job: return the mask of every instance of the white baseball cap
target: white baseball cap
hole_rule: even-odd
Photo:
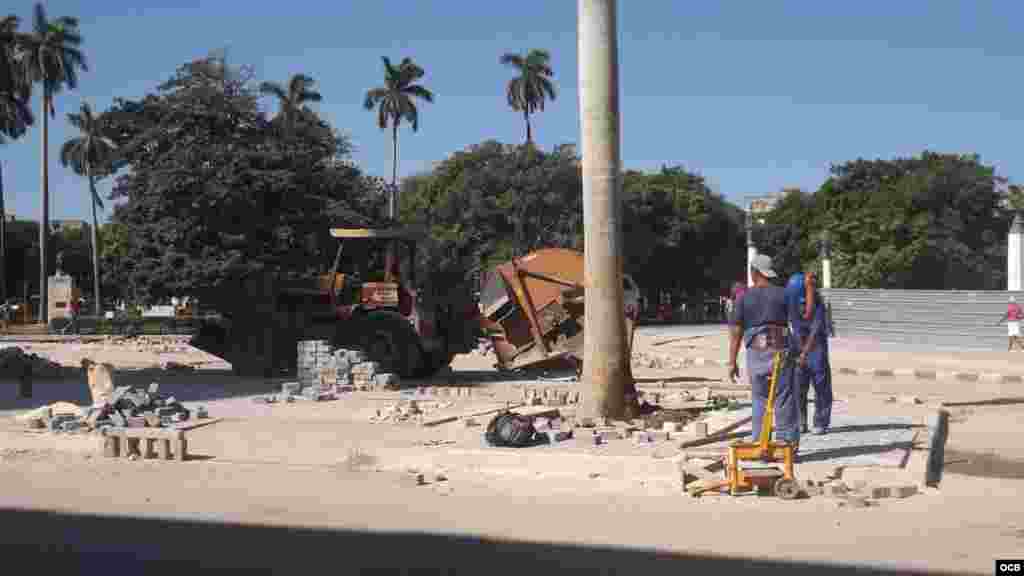
[[[751,267],[767,278],[775,278],[778,276],[772,268],[773,264],[771,257],[764,254],[759,254],[754,257],[751,263]]]

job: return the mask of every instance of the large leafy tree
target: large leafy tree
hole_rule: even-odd
[[[75,173],[86,178],[89,188],[90,203],[92,210],[92,226],[91,237],[92,247],[94,312],[98,316],[102,315],[99,266],[99,246],[97,236],[99,228],[97,213],[97,207],[103,209],[103,203],[96,189],[96,180],[109,172],[116,149],[114,142],[104,134],[103,128],[87,102],[83,102],[79,112],[68,114],[68,122],[79,130],[79,136],[71,138],[62,146],[60,158],[62,165],[71,167]]]
[[[172,296],[195,295],[235,275],[265,269],[287,273],[322,272],[330,263],[334,245],[327,234],[332,223],[369,225],[368,214],[377,208],[357,167],[345,161],[351,145],[318,117],[296,125],[295,135],[284,137],[258,106],[259,92],[252,86],[250,70],[228,66],[221,58],[207,58],[184,65],[154,93],[135,101],[119,100],[102,117],[129,170],[117,177],[112,196],[127,199],[116,219],[130,231],[131,279],[142,301],[156,301]]]
[[[539,151],[527,146],[509,146],[491,140],[454,154],[440,163],[429,173],[405,179],[402,209],[403,220],[427,228],[431,237],[418,261],[431,281],[427,285],[442,292],[477,276],[481,266],[487,267],[540,247],[553,246],[582,248],[582,186],[578,160],[572,146],[559,147],[550,152]]]
[[[768,243],[776,248],[792,268],[813,266],[819,237],[824,229],[830,232],[833,246],[833,286],[844,288],[962,289],[1002,289],[1005,281],[1005,236],[1012,213],[1008,210],[1006,181],[974,154],[942,154],[926,151],[917,156],[882,160],[856,160],[833,166],[830,177],[811,197],[788,195],[766,219],[772,227]],[[1013,203],[1013,188],[1009,189],[1009,204]]]
[[[318,102],[322,101],[322,95],[315,90],[315,80],[310,76],[303,74],[297,74],[292,76],[286,86],[276,82],[264,82],[260,84],[260,92],[274,97],[277,101],[279,108],[278,117],[282,122],[285,130],[291,133],[294,129],[298,117],[309,110],[305,106],[307,102]]]
[[[772,256],[775,270],[785,278],[799,271],[809,271],[813,269],[817,261],[821,225],[815,207],[815,196],[796,188],[784,189],[781,196],[770,213],[765,215],[764,224],[757,226],[755,235],[758,248]]]
[[[23,135],[34,122],[34,116],[31,109],[30,102],[32,84],[26,66],[25,56],[29,43],[29,38],[18,31],[19,17],[12,15],[0,19],[0,145],[8,138],[15,139]]]
[[[626,171],[623,178],[624,202],[624,229],[626,236],[625,270],[647,291],[650,302],[657,302],[658,293],[665,291],[677,296],[686,295],[696,308],[703,294],[721,292],[734,280],[743,275],[744,261],[742,215],[738,210],[710,190],[703,177],[680,166],[665,166],[655,172]]]
[[[526,141],[531,144],[532,140],[531,114],[544,110],[546,100],[556,100],[556,90],[553,81],[553,70],[550,64],[550,54],[547,50],[533,49],[524,54],[508,53],[501,56],[500,63],[513,67],[518,74],[508,82],[506,92],[508,105],[515,111],[522,112],[526,128]]]
[[[408,122],[414,132],[418,131],[418,120],[419,116],[416,99],[433,103],[434,96],[432,92],[416,82],[424,77],[425,71],[407,56],[395,67],[387,57],[383,57],[385,77],[384,85],[370,90],[365,94],[364,105],[365,110],[377,110],[377,126],[383,130],[391,126],[393,147],[393,168],[391,198],[389,205],[389,217],[395,218],[398,208],[397,199],[393,196],[397,193],[398,155],[398,128],[403,119]]]
[[[100,250],[99,254],[101,262],[101,291],[108,299],[127,300],[134,299],[133,280],[131,272],[133,268],[130,250],[131,238],[129,228],[119,220],[123,206],[114,206],[113,214],[109,221],[100,227],[98,237]]]
[[[42,322],[46,322],[48,300],[46,287],[47,235],[49,228],[49,197],[48,182],[49,168],[48,139],[48,118],[55,115],[53,99],[63,88],[76,89],[78,80],[78,69],[87,70],[85,55],[80,48],[82,42],[77,17],[62,17],[49,20],[42,2],[34,5],[33,29],[26,42],[27,46],[24,52],[24,62],[32,81],[41,85],[42,91],[41,184],[42,211],[40,233],[40,306],[39,317]]]

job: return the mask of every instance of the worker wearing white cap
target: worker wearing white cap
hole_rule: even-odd
[[[751,274],[754,284],[737,303],[732,320],[729,371],[729,379],[736,380],[739,374],[737,360],[741,343],[745,345],[748,375],[752,390],[752,423],[753,441],[758,442],[762,419],[768,399],[770,382],[775,354],[786,349],[789,344],[788,317],[784,289],[770,281],[778,276],[772,268],[772,259],[766,255],[760,254],[751,260]],[[775,432],[777,441],[798,444],[800,435],[797,395],[793,388],[792,364],[781,367],[776,385],[775,412]]]

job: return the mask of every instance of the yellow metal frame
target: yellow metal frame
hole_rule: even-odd
[[[758,441],[757,443],[738,441],[729,446],[727,465],[727,480],[730,494],[735,495],[762,487],[771,488],[780,478],[795,482],[794,469],[795,445],[785,442],[775,442],[770,439],[774,424],[775,400],[778,378],[787,360],[787,351],[779,351],[774,354],[772,373],[770,379],[769,393]],[[778,474],[770,475],[757,475],[746,472],[739,465],[741,461],[773,462],[782,461],[781,478]]]

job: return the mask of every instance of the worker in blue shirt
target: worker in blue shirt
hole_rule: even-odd
[[[830,426],[833,400],[828,345],[827,311],[823,300],[815,288],[813,275],[797,273],[790,278],[785,290],[788,315],[793,335],[794,354],[798,357],[795,375],[795,386],[799,393],[799,402],[802,433],[808,432],[808,419],[809,389],[813,385],[815,392],[815,404],[812,433],[824,434]]]
[[[750,267],[754,285],[737,301],[731,324],[729,367],[729,379],[736,381],[739,375],[737,360],[741,345],[746,348],[747,371],[752,391],[752,440],[757,443],[769,394],[770,379],[776,354],[790,347],[784,288],[771,282],[777,275],[772,268],[772,259],[761,253],[752,259]],[[798,446],[800,433],[798,422],[799,412],[797,397],[793,386],[792,361],[779,369],[779,377],[776,383],[775,414],[775,439],[780,442],[787,442]]]

